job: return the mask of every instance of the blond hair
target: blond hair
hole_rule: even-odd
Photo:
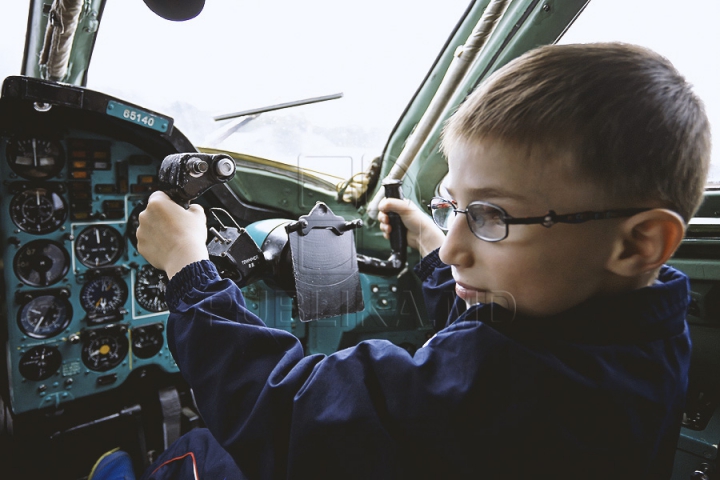
[[[710,159],[711,144],[709,123],[701,101],[692,91],[691,87],[667,59],[646,48],[622,43],[587,44],[543,46],[526,53],[497,71],[476,89],[449,120],[444,128],[441,149],[448,155],[458,142],[491,138],[523,145],[569,149],[580,173],[598,182],[609,195],[628,204],[654,200],[680,214],[687,223],[701,203]]]

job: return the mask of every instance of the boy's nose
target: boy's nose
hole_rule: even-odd
[[[474,261],[472,249],[476,242],[480,241],[470,230],[464,218],[457,218],[452,224],[439,251],[439,256],[443,263],[460,267],[471,267]]]

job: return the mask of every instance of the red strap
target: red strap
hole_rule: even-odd
[[[159,469],[168,464],[177,460],[181,460],[189,455],[191,457],[193,464],[194,479],[199,480],[196,461],[193,452],[189,452],[185,454],[178,457],[173,458],[163,463],[154,470],[151,475],[154,475]]]

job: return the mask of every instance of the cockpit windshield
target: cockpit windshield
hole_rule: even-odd
[[[183,23],[166,20],[151,12],[142,1],[106,1],[87,79],[87,87],[131,101],[173,117],[178,128],[197,146],[224,149],[308,168],[344,179],[367,169],[374,157],[380,155],[393,128],[470,0],[449,0],[441,3],[373,0],[353,5],[325,0],[266,2],[237,2],[233,0],[208,0],[199,16]],[[705,103],[712,126],[720,124],[720,58],[715,55],[720,39],[713,22],[720,13],[720,4],[712,0],[696,0],[689,9],[669,0],[638,0],[631,5],[623,0],[592,1],[559,42],[625,41],[647,46],[668,57],[689,80]],[[20,73],[28,6],[22,2],[8,2],[0,19],[0,78]],[[339,99],[216,122],[221,115],[335,94]],[[710,184],[720,185],[720,158],[715,153],[709,177]]]
[[[141,104],[174,117],[177,126],[198,146],[221,148],[305,167],[343,178],[366,169],[373,157],[380,154],[394,125],[468,5],[468,0],[452,0],[438,4],[376,0],[352,4],[323,0],[299,2],[238,2],[234,0],[211,0],[197,17],[185,22],[170,22],[155,15],[140,1],[107,1],[88,76],[88,87]],[[338,93],[342,93],[341,99],[216,122],[214,116]]]

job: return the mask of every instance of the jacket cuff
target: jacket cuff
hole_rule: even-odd
[[[189,264],[182,268],[168,283],[166,291],[166,301],[170,311],[174,311],[185,295],[196,289],[201,290],[212,280],[219,279],[220,277],[214,264],[208,260],[203,260]]]
[[[445,266],[445,264],[440,260],[439,255],[439,248],[437,248],[421,259],[421,260],[413,269],[417,276],[423,281],[434,271],[439,267]]]

